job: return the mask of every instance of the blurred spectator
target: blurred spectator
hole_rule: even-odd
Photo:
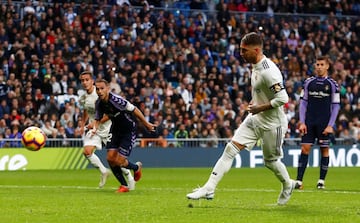
[[[9,139],[14,139],[12,140],[19,139],[15,141],[10,141],[10,147],[17,147],[17,148],[21,147],[21,143],[20,139],[22,138],[21,130],[20,132],[19,125],[20,125],[19,121],[16,120],[15,122],[13,121],[12,123],[11,132],[9,136]]]
[[[67,138],[75,138],[75,133],[74,122],[72,120],[68,120],[65,128],[65,131]]]
[[[207,147],[213,147],[217,148],[219,143],[218,140],[218,136],[215,129],[210,129],[207,138],[210,139],[207,144]]]
[[[111,76],[110,86],[111,91],[115,93],[116,94],[120,94],[121,90],[120,85],[119,85],[115,76],[113,76],[112,78]]]
[[[53,115],[51,114],[59,115],[60,111],[60,106],[57,101],[54,95],[50,95],[50,96],[46,102],[45,102],[44,106],[39,109],[39,113],[42,114],[46,114]]]
[[[6,132],[4,131],[9,127],[6,125],[6,121],[4,119],[0,119],[0,135],[2,135]]]
[[[25,16],[29,14],[35,14],[35,10],[33,6],[32,5],[32,1],[30,0],[26,0],[24,10],[23,8],[24,14]]]
[[[174,138],[179,140],[181,141],[177,142],[176,146],[179,147],[183,147],[187,145],[186,141],[183,141],[189,138],[189,132],[185,129],[185,125],[184,124],[180,124],[178,128],[175,132],[174,134]]]
[[[349,123],[349,136],[351,137],[352,143],[356,143],[358,139],[358,136],[360,132],[360,130],[359,123],[360,125],[359,118],[357,117],[355,118],[351,121]]]
[[[0,103],[0,118],[3,118],[4,114],[10,114],[10,106],[8,104],[6,99],[2,99]]]
[[[41,128],[47,136],[47,137],[51,137],[55,134],[56,135],[58,131],[57,129],[52,126],[50,121],[48,120],[46,120],[44,124],[43,124]]]
[[[77,15],[77,13],[73,11],[73,7],[69,6],[68,7],[65,12],[64,14],[65,22],[66,22],[70,25],[72,25]]]
[[[11,141],[8,139],[12,139],[11,138],[12,129],[10,128],[6,128],[5,131],[4,135],[3,133],[3,138],[4,138],[6,142],[4,146],[5,147],[11,147]]]
[[[70,142],[67,137],[65,128],[64,126],[60,126],[58,129],[58,130],[57,134],[52,136],[53,137],[57,139],[61,139],[61,146],[65,146],[65,147],[70,145]]]
[[[350,133],[349,129],[346,128],[344,129],[340,132],[339,137],[343,139],[344,146],[345,145],[352,145],[354,142],[354,140],[351,134]]]

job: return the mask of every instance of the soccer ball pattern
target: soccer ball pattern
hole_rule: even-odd
[[[22,133],[22,137],[21,141],[24,147],[29,150],[32,151],[37,151],[44,147],[44,146],[46,142],[46,136],[45,134],[40,128],[32,126],[25,129]]]

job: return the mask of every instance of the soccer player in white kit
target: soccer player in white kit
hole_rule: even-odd
[[[187,194],[187,198],[196,200],[201,198],[208,199],[213,199],[215,190],[219,182],[222,178],[230,169],[235,156],[243,149],[251,150],[255,145],[260,140],[263,153],[264,165],[271,170],[281,183],[282,187],[277,203],[280,205],[286,204],[290,198],[296,182],[290,178],[287,170],[281,159],[283,155],[282,146],[283,142],[288,126],[287,118],[283,110],[283,105],[288,102],[288,96],[284,87],[282,74],[276,65],[268,58],[263,53],[263,42],[261,36],[254,32],[252,32],[243,37],[240,44],[240,53],[244,60],[252,64],[252,73],[251,77],[252,93],[252,100],[248,108],[248,115],[235,132],[230,142],[226,145],[222,155],[217,161],[207,182],[201,187],[196,189],[191,193]]]
[[[80,74],[80,80],[85,92],[79,99],[80,104],[83,110],[83,122],[81,129],[83,134],[86,128],[89,129],[84,136],[84,150],[83,152],[88,161],[101,171],[99,186],[101,189],[105,184],[108,177],[111,171],[105,167],[102,162],[99,158],[95,153],[96,148],[98,150],[102,149],[102,144],[106,144],[111,137],[110,133],[111,121],[108,117],[103,118],[100,125],[95,134],[92,131],[93,126],[92,126],[95,116],[95,103],[98,98],[95,87],[92,72],[86,71]],[[128,169],[122,168],[123,174],[127,176],[128,180],[128,186],[130,190],[135,190],[135,182],[133,177]],[[86,122],[89,124],[85,127]]]

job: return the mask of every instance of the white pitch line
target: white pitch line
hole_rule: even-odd
[[[304,193],[312,193],[316,192],[327,193],[346,194],[360,194],[360,191],[339,190],[333,190],[321,189],[323,190],[317,189],[307,189],[305,190],[294,190],[295,192]],[[247,188],[240,188],[236,189],[220,189],[220,191],[224,191],[239,192],[278,192],[278,190],[270,189],[265,189]]]
[[[56,186],[40,185],[4,185],[0,185],[0,188],[6,188],[17,189],[15,188],[24,189],[75,189],[84,190],[88,190],[101,189],[97,187],[77,186],[66,186],[60,185]],[[112,188],[108,187],[110,188],[105,188],[108,189],[118,189],[116,188]]]
[[[0,189],[4,188],[17,189],[17,188],[22,189],[69,189],[90,190],[115,190],[118,188],[116,187],[109,187],[103,188],[101,189],[97,187],[79,186],[66,186],[60,185],[56,186],[42,185],[34,186],[36,185],[0,185]],[[233,189],[217,189],[217,191],[240,192],[267,192],[269,193],[278,192],[278,190],[273,189],[269,189],[247,188],[235,188]],[[341,194],[360,194],[360,191],[356,191],[336,190],[328,190],[324,189],[326,190],[321,190],[321,194],[322,193],[327,193],[332,194],[330,193]],[[171,190],[183,191],[185,189],[183,188],[152,188],[146,187],[145,191],[146,190],[152,190],[156,191]],[[307,193],[320,192],[320,190],[296,190],[296,192],[305,193]]]

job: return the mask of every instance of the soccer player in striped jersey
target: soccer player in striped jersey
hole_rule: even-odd
[[[298,165],[297,179],[295,189],[303,189],[303,178],[308,162],[309,152],[316,139],[321,151],[320,174],[317,184],[318,189],[325,189],[325,178],[327,174],[329,163],[329,154],[330,136],[334,132],[333,128],[340,108],[340,99],[339,88],[336,82],[328,76],[328,71],[330,67],[329,57],[325,56],[321,56],[316,59],[315,68],[316,76],[306,79],[304,83],[300,101],[299,112],[300,123],[299,130],[302,135],[301,144],[301,153]]]
[[[288,125],[287,119],[283,109],[283,105],[288,102],[288,96],[284,87],[282,74],[277,66],[268,58],[263,53],[263,40],[259,34],[252,32],[243,37],[240,44],[240,53],[244,60],[252,64],[252,73],[251,77],[252,93],[252,100],[248,108],[249,113],[235,132],[230,142],[226,145],[222,155],[215,165],[208,180],[203,187],[197,188],[191,193],[187,194],[187,198],[196,200],[201,198],[212,199],[216,188],[225,173],[229,171],[235,157],[242,149],[251,150],[259,140],[263,151],[264,165],[271,170],[280,182],[282,187],[277,203],[280,205],[286,204],[290,198],[295,185],[295,181],[291,179],[285,166],[281,160],[283,155],[282,146],[285,135]]]
[[[104,117],[101,121],[99,128],[95,135],[92,130],[93,126],[93,122],[95,118],[95,103],[98,98],[95,87],[92,73],[88,71],[84,71],[84,72],[80,74],[80,79],[82,86],[84,90],[84,94],[80,96],[79,101],[82,109],[83,117],[82,115],[83,120],[81,128],[83,134],[87,128],[87,131],[83,138],[84,146],[83,153],[90,163],[101,171],[99,186],[101,189],[105,184],[107,179],[110,173],[96,154],[94,150],[98,150],[102,149],[103,144],[106,144],[109,139],[109,134],[111,125],[111,121],[108,117]],[[133,177],[128,169],[123,168],[122,171],[128,178],[128,185],[131,190],[135,190],[135,182]],[[85,129],[86,123],[87,125]]]

